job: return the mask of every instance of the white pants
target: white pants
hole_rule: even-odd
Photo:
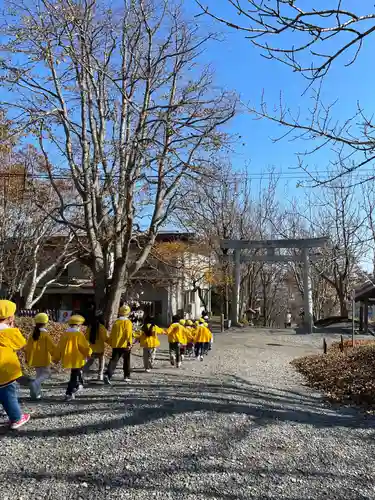
[[[51,374],[51,370],[49,366],[47,367],[41,367],[35,368],[36,374],[36,378],[31,382],[30,387],[30,391],[31,397],[35,398],[40,397],[41,393],[41,389],[42,383],[46,380],[50,378]]]

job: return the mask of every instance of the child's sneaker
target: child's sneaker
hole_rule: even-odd
[[[76,392],[78,392],[82,391],[84,387],[83,384],[79,384],[77,388]]]
[[[180,368],[181,366],[181,362],[178,362],[177,364],[177,368]]]
[[[65,395],[65,401],[73,401],[75,399],[75,395],[74,394],[68,395],[69,394]]]
[[[23,414],[19,421],[13,422],[10,423],[10,428],[13,430],[15,430],[21,427],[27,423],[30,419],[30,414]]]
[[[108,376],[109,375],[104,375],[104,376],[103,380],[105,385],[111,385],[111,382]]]
[[[103,374],[99,374],[98,377],[98,381],[103,381],[104,379],[104,378]]]

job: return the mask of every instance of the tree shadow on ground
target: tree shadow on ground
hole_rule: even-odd
[[[348,479],[358,488],[371,487],[373,478],[358,473],[353,469],[352,473],[341,473],[337,471],[317,470],[312,463],[301,464],[298,468],[287,465],[273,464],[269,466],[261,466],[256,458],[248,457],[247,464],[229,459],[235,446],[248,438],[248,434],[251,430],[251,423],[245,422],[238,427],[229,429],[221,435],[217,435],[197,451],[191,450],[176,452],[153,465],[130,457],[127,463],[128,468],[115,471],[102,471],[100,465],[89,471],[75,472],[21,470],[16,473],[12,470],[3,473],[8,483],[27,483],[29,487],[32,481],[36,481],[40,484],[44,481],[79,486],[85,483],[91,493],[90,499],[104,492],[107,487],[119,493],[123,490],[131,490],[133,495],[142,492],[150,497],[156,492],[172,495],[177,498],[188,494],[209,499],[219,498],[225,500],[246,500],[250,498],[257,500],[265,500],[271,498],[266,493],[271,483],[283,482],[287,489],[293,477],[295,487],[299,487],[297,481],[321,481],[326,480],[334,491],[331,498],[339,498],[336,494],[340,490],[342,481],[346,483]],[[286,492],[279,497],[288,500],[300,498],[297,490],[295,495]],[[186,484],[178,480],[187,476],[196,478],[192,483]],[[307,500],[312,497],[307,496],[305,483],[303,499]],[[213,476],[216,481],[209,480]],[[246,482],[241,481],[246,476]]]
[[[99,414],[97,422],[91,422],[69,427],[32,429],[28,426],[18,433],[13,438],[24,437],[79,436],[115,429],[142,425],[168,417],[197,412],[227,414],[242,414],[251,419],[252,425],[264,426],[280,422],[291,422],[310,425],[319,428],[335,427],[360,428],[372,428],[375,421],[374,417],[367,417],[350,408],[335,409],[322,407],[321,400],[303,394],[283,391],[270,387],[257,386],[239,377],[233,376],[226,382],[218,383],[207,378],[198,382],[192,377],[177,383],[156,381],[142,384],[116,384],[115,388],[110,387],[104,394],[99,390],[94,394],[86,395],[80,393],[74,401],[68,404],[65,415],[90,412]],[[57,403],[56,415],[61,411],[61,398],[47,397],[40,404],[40,411],[49,406],[50,411],[46,419],[55,417],[52,410]],[[114,418],[102,420],[101,415],[104,411],[114,414]],[[45,417],[41,414],[37,419],[41,420]],[[124,388],[124,395],[118,392]]]

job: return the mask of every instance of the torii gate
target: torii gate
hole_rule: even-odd
[[[304,325],[307,333],[312,333],[313,329],[313,305],[311,284],[310,261],[313,257],[309,257],[308,249],[321,247],[327,244],[328,238],[323,236],[322,238],[302,239],[268,240],[221,240],[221,249],[234,249],[234,280],[231,317],[233,324],[237,324],[239,320],[240,287],[241,277],[241,263],[256,262],[303,262],[304,266]],[[261,255],[243,256],[240,251],[245,249],[266,249],[266,255]],[[301,250],[300,254],[296,255],[279,255],[275,254],[275,249],[286,249],[297,248]]]

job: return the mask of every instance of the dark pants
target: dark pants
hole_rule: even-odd
[[[123,364],[124,378],[130,378],[130,363],[131,353],[130,349],[124,348],[113,348],[112,357],[109,363],[107,368],[106,375],[109,379],[111,379],[119,361],[122,356],[123,360]]]
[[[71,374],[70,378],[66,392],[67,393],[65,394],[70,396],[76,392],[79,386],[79,385],[83,385],[82,370],[83,369],[71,369]]]
[[[204,351],[204,346],[205,344],[201,342],[197,342],[196,344],[195,342],[195,356],[197,357],[203,355]]]
[[[193,354],[194,348],[194,344],[190,342],[189,342],[186,347],[186,354],[189,355],[189,356]]]
[[[177,365],[180,363],[181,359],[180,348],[180,344],[177,342],[172,342],[174,343],[169,343],[169,350],[171,362],[174,361],[174,357]]]

